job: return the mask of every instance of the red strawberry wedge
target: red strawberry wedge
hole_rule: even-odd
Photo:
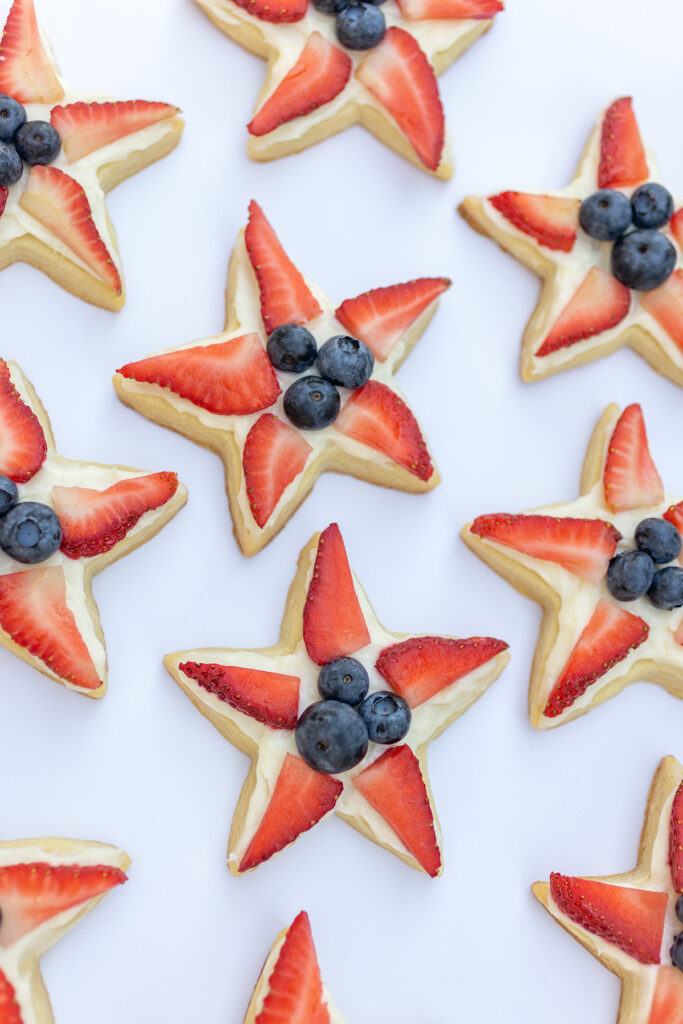
[[[616,425],[608,446],[603,477],[605,501],[613,511],[623,511],[656,504],[664,499],[664,488],[649,451],[644,420],[640,405],[632,404],[623,411]]]
[[[542,357],[613,328],[623,320],[629,311],[631,300],[630,290],[619,282],[609,273],[594,266],[588,273],[574,295],[562,311],[542,344],[535,355]]]
[[[669,855],[673,888],[678,893],[683,893],[683,782],[676,791],[672,805],[670,824],[670,832]]]
[[[670,221],[669,227],[679,247],[683,247],[683,207],[675,212]]]
[[[246,439],[243,454],[243,465],[248,501],[256,523],[263,529],[288,485],[302,473],[313,449],[298,431],[272,414],[266,413],[259,418],[250,429]]]
[[[294,676],[236,666],[187,662],[179,664],[179,669],[204,689],[237,710],[275,729],[295,729],[298,718],[300,679]]]
[[[507,644],[496,639],[478,637],[465,640],[426,636],[412,638],[384,649],[376,660],[376,669],[398,694],[408,702],[411,708],[416,708],[442,690],[488,661],[507,648]]]
[[[262,342],[256,333],[249,333],[230,340],[207,345],[181,349],[127,364],[116,371],[126,378],[166,387],[180,396],[216,415],[245,415],[265,409],[274,403],[281,392],[277,379]]]
[[[274,2],[270,0],[235,0],[236,3],[250,14],[261,20],[276,23],[289,23],[301,20],[306,13],[308,6],[308,0],[282,0]]]
[[[408,20],[451,19],[474,19],[478,20],[492,18],[503,9],[503,3],[498,0],[398,0],[398,5],[402,15]]]
[[[93,557],[108,551],[123,539],[145,513],[163,506],[177,492],[178,480],[175,473],[162,472],[123,480],[101,491],[89,488],[54,486],[52,490],[53,503],[62,527],[61,551],[72,559]]]
[[[10,96],[22,103],[43,103],[50,104],[58,102],[63,98],[64,92],[52,66],[42,42],[36,17],[33,0],[14,0],[6,21],[0,44],[0,92]]]
[[[683,973],[677,968],[669,965],[658,968],[653,1000],[646,1024],[679,1024],[683,1019]]]
[[[21,1013],[16,997],[16,993],[14,988],[5,974],[0,969],[0,1021],[3,1024],[23,1024]]]
[[[451,280],[444,278],[423,278],[392,286],[377,288],[352,299],[345,300],[335,312],[336,318],[351,334],[369,346],[379,361],[385,361],[402,336],[451,284]]]
[[[631,97],[625,97],[615,101],[607,110],[602,124],[600,159],[598,173],[598,188],[620,188],[636,185],[648,179],[649,173],[645,152],[637,123],[633,111]]]
[[[388,750],[369,766],[353,778],[353,784],[371,805],[393,829],[409,852],[432,878],[440,873],[442,861],[436,835],[433,816],[426,788],[418,760],[409,746],[403,745]]]
[[[643,307],[666,332],[683,354],[683,269],[679,268],[673,272],[666,282],[656,289],[641,294],[641,302]],[[683,237],[678,243],[683,245]]]
[[[601,599],[587,625],[579,638],[559,679],[553,688],[544,711],[545,716],[550,718],[559,716],[576,701],[595,682],[615,665],[622,661],[647,639],[649,627],[645,621],[606,600]]]
[[[11,380],[9,366],[0,358],[0,474],[8,477],[18,483],[25,483],[37,473],[45,460],[47,449],[44,433],[36,415],[22,399]]]
[[[164,103],[135,100],[124,102],[78,102],[53,108],[50,117],[51,123],[60,135],[63,149],[69,164],[110,143],[178,114],[178,108]]]
[[[331,524],[320,536],[312,575],[303,612],[303,637],[309,656],[319,665],[352,654],[368,644],[371,639],[355,589],[353,579],[341,533],[337,524]]]
[[[343,784],[335,778],[313,770],[298,756],[287,753],[269,803],[259,826],[249,845],[239,866],[240,873],[251,870],[293,842],[298,836],[312,827],[333,809],[343,790]]]
[[[357,79],[385,108],[411,143],[420,161],[431,171],[436,171],[441,161],[445,135],[444,116],[434,70],[413,36],[398,27],[389,27],[384,38],[363,60],[356,71]]]
[[[255,1024],[329,1024],[329,1013],[323,1001],[322,982],[308,916],[303,910],[295,919],[287,932],[277,960],[268,981],[268,989],[262,1009],[256,1018]]]
[[[247,127],[253,136],[262,136],[296,117],[308,114],[330,101],[341,92],[349,80],[352,68],[351,59],[345,52],[332,44],[315,30],[309,37],[298,60],[263,104]]]
[[[519,230],[533,237],[542,245],[549,249],[570,252],[576,239],[580,201],[573,199],[507,191],[489,198],[490,204]]]
[[[615,885],[553,873],[550,878],[550,894],[560,910],[573,921],[593,934],[616,946],[642,964],[660,964],[660,954],[668,900],[666,893]]]
[[[676,505],[672,506],[663,514],[663,518],[673,524],[681,535],[683,541],[683,500]],[[683,549],[682,549],[678,559],[681,564],[683,564]]]

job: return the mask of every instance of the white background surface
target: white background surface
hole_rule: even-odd
[[[526,716],[526,686],[541,613],[469,553],[457,536],[460,525],[478,513],[526,508],[575,496],[585,445],[605,403],[642,401],[655,460],[669,492],[683,494],[681,391],[628,351],[538,384],[523,385],[517,375],[519,338],[537,295],[536,278],[454,216],[455,205],[465,193],[560,187],[569,179],[599,109],[617,95],[633,93],[641,128],[658,155],[666,184],[683,195],[679,0],[661,0],[656,6],[512,0],[489,34],[439,80],[456,152],[456,177],[444,184],[416,171],[358,127],[293,158],[259,166],[246,160],[246,131],[265,66],[218,32],[189,0],[38,0],[39,14],[68,80],[81,88],[176,102],[188,122],[180,149],[109,196],[128,285],[128,303],[119,315],[87,307],[31,268],[18,265],[0,275],[4,357],[18,359],[50,411],[59,450],[66,456],[178,471],[190,490],[190,503],[158,537],[94,581],[109,650],[110,692],[101,703],[67,692],[0,650],[3,785],[0,812],[1,836],[61,835],[113,841],[134,857],[128,886],[111,894],[43,960],[57,1019],[65,1024],[240,1024],[269,943],[303,906],[311,915],[323,974],[349,1024],[613,1023],[619,983],[553,922],[530,895],[529,884],[552,871],[604,875],[633,865],[647,791],[660,756],[683,753],[683,705],[653,685],[637,685],[578,721],[548,733],[534,733]],[[230,821],[248,764],[194,708],[161,667],[164,651],[208,645],[264,646],[274,642],[298,552],[312,533],[338,519],[351,560],[383,623],[397,631],[500,636],[511,644],[512,663],[492,689],[431,748],[431,779],[445,837],[445,874],[435,882],[409,869],[334,818],[311,830],[296,846],[246,878],[234,879],[223,863]],[[227,259],[251,198],[259,200],[293,259],[337,301],[373,287],[424,275],[450,275],[455,283],[398,379],[431,440],[444,482],[431,495],[415,498],[330,474],[319,481],[310,497],[270,547],[247,561],[233,541],[219,458],[131,412],[117,402],[109,379],[114,368],[157,349],[220,331]]]

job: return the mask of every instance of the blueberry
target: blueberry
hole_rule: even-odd
[[[0,521],[0,546],[5,553],[17,561],[29,564],[41,562],[50,557],[60,546],[62,534],[59,518],[50,506],[35,502],[25,501],[14,505]]]
[[[335,420],[339,412],[340,404],[340,396],[334,385],[320,377],[314,376],[305,376],[294,382],[286,391],[283,400],[285,413],[292,423],[298,428],[316,430],[325,428]]]
[[[609,564],[606,580],[607,586],[613,597],[620,601],[629,601],[634,600],[646,593],[652,583],[655,571],[654,563],[648,553],[640,550],[630,550],[618,554],[612,558]]]
[[[677,900],[675,906],[675,910],[676,916],[683,924],[683,896],[679,896]]]
[[[342,657],[323,665],[318,677],[318,689],[321,696],[324,700],[333,700],[356,706],[362,701],[368,692],[369,684],[368,674],[363,665],[355,659],[350,657]]]
[[[603,189],[592,194],[581,205],[579,213],[579,221],[582,228],[590,237],[603,241],[612,241],[620,237],[630,225],[632,220],[632,207],[627,197],[621,193],[610,189]]]
[[[647,229],[640,229],[619,238],[613,246],[611,260],[612,274],[625,286],[641,291],[652,290],[666,281],[673,270],[676,260],[676,253],[672,244],[661,232]]]
[[[26,113],[24,107],[13,98],[7,95],[0,94],[0,141],[7,142],[11,142],[16,132],[26,121]]]
[[[317,366],[321,376],[335,385],[355,389],[361,387],[371,376],[374,366],[374,357],[372,351],[361,341],[351,337],[339,335],[329,338],[320,348],[317,359]]]
[[[16,484],[10,479],[4,476],[0,476],[0,516],[4,514],[18,502],[18,489]]]
[[[673,198],[666,188],[656,183],[648,183],[639,187],[631,196],[631,203],[633,214],[633,222],[636,227],[653,229],[661,227],[668,222],[673,214],[674,207]]]
[[[667,567],[655,572],[653,580],[647,594],[654,605],[667,610],[683,606],[683,568],[675,567]]]
[[[336,30],[339,41],[346,47],[353,50],[367,50],[377,45],[384,37],[386,29],[385,17],[376,4],[369,2],[359,2],[351,4],[336,16]]]
[[[674,938],[673,943],[670,949],[670,954],[673,965],[683,971],[683,933],[680,933]]]
[[[56,158],[61,149],[61,140],[59,134],[49,122],[41,121],[31,121],[25,123],[17,132],[15,138],[15,146],[21,158],[30,165],[48,165]]]
[[[681,536],[675,526],[666,520],[654,517],[645,519],[638,524],[635,533],[635,541],[639,549],[647,553],[655,563],[662,564],[669,562],[678,557],[682,547]]]
[[[374,742],[384,744],[389,744],[397,742],[405,737],[410,727],[412,716],[410,706],[402,697],[390,691],[376,691],[369,695],[360,706],[358,712],[366,726],[369,738]]]
[[[288,372],[299,373],[310,367],[315,360],[317,352],[317,345],[314,337],[306,328],[298,324],[288,323],[277,327],[270,335],[267,342],[267,352],[272,365],[277,369]]]
[[[331,14],[337,14],[348,6],[351,0],[313,0],[313,4],[316,9],[324,13]]]
[[[0,141],[0,187],[7,188],[14,184],[21,178],[23,171],[23,164],[21,158],[13,146]]]
[[[295,730],[296,745],[303,760],[314,770],[330,774],[335,774],[349,770],[362,760],[368,750],[368,735],[366,727],[359,714],[348,704],[333,700],[327,700],[313,703],[301,714]]]

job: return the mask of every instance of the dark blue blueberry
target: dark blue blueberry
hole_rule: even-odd
[[[0,186],[7,189],[21,178],[23,171],[23,164],[21,158],[13,146],[0,141]]]
[[[384,15],[376,4],[369,2],[360,2],[351,4],[337,15],[336,22],[336,30],[339,41],[346,47],[353,50],[367,50],[377,45],[384,38],[386,27]]]
[[[631,196],[631,202],[633,214],[633,222],[636,227],[653,229],[661,227],[669,221],[673,214],[674,208],[673,198],[666,188],[656,183],[648,183],[639,187]]]
[[[335,336],[328,339],[320,348],[317,358],[317,366],[321,375],[335,385],[353,389],[357,389],[367,382],[371,375],[374,367],[374,357],[372,351],[361,341],[349,336]]]
[[[26,121],[26,113],[24,107],[13,98],[7,95],[0,94],[0,141],[7,142],[11,142],[16,132]]]
[[[672,561],[677,558],[681,550],[682,543],[680,534],[674,525],[666,520],[653,517],[645,519],[638,524],[635,533],[635,541],[639,549],[647,553],[655,563],[662,564]]]
[[[404,738],[410,727],[412,716],[410,706],[402,697],[390,691],[376,691],[368,696],[360,706],[358,712],[365,723],[370,740],[382,744],[389,744],[397,742]]]
[[[348,704],[333,700],[327,700],[312,704],[301,714],[295,730],[295,741],[301,757],[314,770],[330,774],[335,774],[349,770],[362,760],[368,750],[368,735],[366,727],[359,714]]]
[[[653,604],[660,608],[668,610],[683,606],[683,568],[675,567],[667,567],[655,572],[652,583],[648,591],[648,595]]]
[[[18,502],[18,489],[16,483],[9,478],[4,476],[0,476],[0,516],[5,514],[13,506]]]
[[[367,671],[361,663],[352,657],[342,657],[323,665],[318,678],[318,689],[321,696],[324,700],[334,700],[355,706],[361,703],[368,691],[369,685],[369,679]]]
[[[683,971],[683,933],[679,933],[674,939],[671,947],[670,948],[670,954],[673,965]]]
[[[618,239],[613,246],[611,260],[612,274],[625,286],[641,291],[652,290],[665,282],[673,270],[676,260],[676,252],[671,242],[659,231],[641,228]]]
[[[31,564],[44,561],[57,551],[61,543],[62,533],[59,519],[53,509],[41,503],[24,501],[13,506],[0,520],[0,546],[5,553],[15,560],[24,563]]]
[[[57,131],[49,122],[41,121],[31,121],[25,123],[17,132],[14,140],[17,151],[22,159],[30,165],[48,165],[57,157],[61,148],[61,140]]]
[[[677,919],[683,923],[683,896],[679,896],[676,902],[675,907],[675,912]]]
[[[314,337],[306,328],[298,324],[289,323],[279,326],[270,335],[267,342],[267,352],[272,365],[277,369],[288,372],[299,373],[310,367],[315,360],[317,352],[317,345]]]
[[[652,583],[655,571],[655,567],[650,555],[640,550],[630,550],[618,554],[612,558],[609,564],[606,580],[607,586],[613,597],[620,601],[629,601],[634,600],[646,593]]]
[[[622,193],[608,189],[603,189],[592,194],[581,205],[579,213],[579,221],[582,228],[590,237],[603,241],[612,241],[622,236],[632,222],[632,208],[629,199]]]
[[[348,6],[351,0],[313,0],[314,7],[321,12],[329,14],[337,14]]]
[[[334,385],[320,377],[314,376],[306,376],[295,381],[285,392],[283,402],[285,414],[295,426],[301,429],[318,430],[328,426],[337,418],[340,406],[340,396]]]

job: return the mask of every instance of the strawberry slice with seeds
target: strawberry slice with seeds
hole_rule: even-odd
[[[672,233],[679,247],[683,248],[683,208],[682,208],[675,212],[670,221],[669,226]]]
[[[499,513],[479,516],[470,527],[472,533],[486,540],[491,540],[541,560],[555,562],[578,577],[596,585],[603,579],[621,536],[614,526],[601,520],[539,515],[514,515]]]
[[[162,472],[121,481],[101,491],[89,488],[56,486],[52,487],[52,500],[62,528],[61,550],[71,559],[92,557],[108,551],[123,539],[145,513],[165,505],[175,493],[178,485],[177,474]]]
[[[679,1024],[683,1019],[683,974],[678,968],[669,965],[658,968],[652,1005],[646,1024]]]
[[[630,290],[619,282],[609,273],[596,266],[590,270],[573,296],[558,317],[549,333],[535,355],[542,357],[613,328],[624,319],[629,311],[631,299]]]
[[[570,252],[574,244],[579,223],[578,216],[581,203],[575,199],[522,193],[513,191],[507,191],[488,199],[494,208],[499,212],[519,230],[533,237],[542,245],[549,249]]]
[[[354,298],[345,300],[335,312],[336,319],[354,336],[369,346],[379,361],[385,361],[395,345],[406,332],[452,283],[448,278],[423,278],[392,286],[374,289]]]
[[[41,661],[60,678],[81,689],[92,690],[99,688],[102,684],[87,647],[77,627],[73,614],[67,605],[65,577],[61,567],[49,566],[0,576],[0,626],[16,644],[24,648]]]
[[[319,316],[323,311],[306,284],[303,276],[288,257],[278,238],[259,205],[252,200],[249,207],[249,218],[245,233],[245,243],[248,255],[256,276],[260,293],[262,319],[268,334],[283,323],[296,323],[305,324]]]
[[[641,294],[641,302],[643,307],[666,332],[683,354],[683,269],[679,268],[673,272],[666,282],[659,287]],[[679,239],[679,244],[683,244]]]
[[[607,110],[602,124],[600,158],[598,173],[598,189],[634,186],[648,179],[649,173],[646,156],[637,122],[633,111],[631,97],[617,99]]]
[[[671,872],[674,890],[678,893],[683,893],[683,783],[681,783],[674,796],[670,821],[670,843],[669,847]]]
[[[8,16],[0,43],[0,91],[22,103],[43,103],[50,104],[59,102],[65,94],[41,40],[33,0],[14,0]]]
[[[281,392],[275,373],[259,336],[254,332],[228,340],[204,346],[196,346],[154,356],[124,366],[116,372],[127,378],[168,388],[179,396],[216,415],[245,415],[259,411],[273,404]]]
[[[363,796],[391,827],[410,853],[431,877],[437,876],[441,869],[441,855],[436,836],[433,814],[418,759],[409,746],[404,744],[387,751],[369,766],[353,778],[353,784]]]
[[[676,505],[672,506],[663,514],[663,518],[673,524],[681,535],[683,541],[683,500]],[[683,548],[678,559],[683,565]]]
[[[329,102],[343,90],[349,80],[352,68],[352,61],[348,55],[325,39],[319,32],[313,31],[309,37],[297,61],[260,108],[248,126],[248,131],[255,136],[262,136],[296,117],[308,114]]]
[[[607,505],[614,511],[622,511],[656,504],[664,499],[664,488],[650,454],[642,409],[639,404],[632,404],[623,411],[616,425],[608,446],[603,477],[604,492]]]
[[[543,714],[550,718],[559,716],[577,700],[594,683],[617,664],[625,659],[647,639],[650,628],[643,619],[630,613],[602,598],[598,603],[592,616],[578,640],[560,677],[553,688]]]
[[[361,63],[356,71],[356,77],[389,113],[412,145],[420,161],[431,171],[436,171],[440,163],[445,137],[444,115],[434,70],[413,36],[398,27],[389,27],[382,41]]]
[[[481,637],[458,639],[425,636],[412,638],[384,649],[376,660],[376,669],[398,694],[408,702],[411,708],[417,707],[448,686],[460,679],[508,648],[507,644],[496,639]]]
[[[254,868],[293,842],[298,836],[312,827],[333,809],[343,790],[343,784],[335,778],[313,770],[300,758],[287,752],[270,800],[260,824],[248,847],[240,864],[239,871],[244,872]]]
[[[246,438],[243,454],[243,465],[247,495],[252,514],[259,527],[264,527],[289,484],[301,474],[313,449],[298,431],[272,414],[264,414],[252,426]]]
[[[338,658],[352,654],[368,644],[371,639],[357,595],[342,536],[337,524],[331,524],[320,535],[313,571],[303,612],[303,637],[309,656],[320,666]]]
[[[261,1010],[254,1024],[329,1024],[329,1013],[323,1001],[322,981],[308,916],[303,910],[295,919],[287,932],[277,960],[268,981],[268,990]]]
[[[185,662],[179,665],[180,670],[204,689],[235,709],[275,729],[294,729],[298,719],[300,677],[237,666],[228,666],[210,663]]]
[[[53,166],[33,166],[26,187],[19,201],[20,206],[56,236],[60,241],[86,264],[94,274],[111,287],[119,296],[123,291],[119,272],[93,221],[92,211],[84,189],[74,178]]]
[[[550,877],[550,894],[560,910],[576,924],[617,947],[642,964],[659,964],[668,897],[666,893],[634,888],[553,873]]]
[[[3,1024],[23,1024],[20,1009],[16,997],[16,993],[14,988],[5,974],[0,969],[0,1021]]]
[[[402,16],[408,20],[451,19],[471,19],[478,20],[492,18],[503,9],[503,3],[498,0],[397,0]]]
[[[308,0],[235,0],[236,4],[260,20],[276,23],[289,23],[301,20],[306,13],[308,6]]]
[[[39,471],[45,460],[47,452],[46,440],[41,426],[36,415],[22,399],[11,380],[9,367],[4,360],[0,359],[0,474],[8,477],[18,483],[25,483]]]
[[[108,144],[178,114],[178,108],[164,103],[136,100],[123,102],[78,102],[52,108],[50,121],[59,134],[67,161],[72,163]]]

